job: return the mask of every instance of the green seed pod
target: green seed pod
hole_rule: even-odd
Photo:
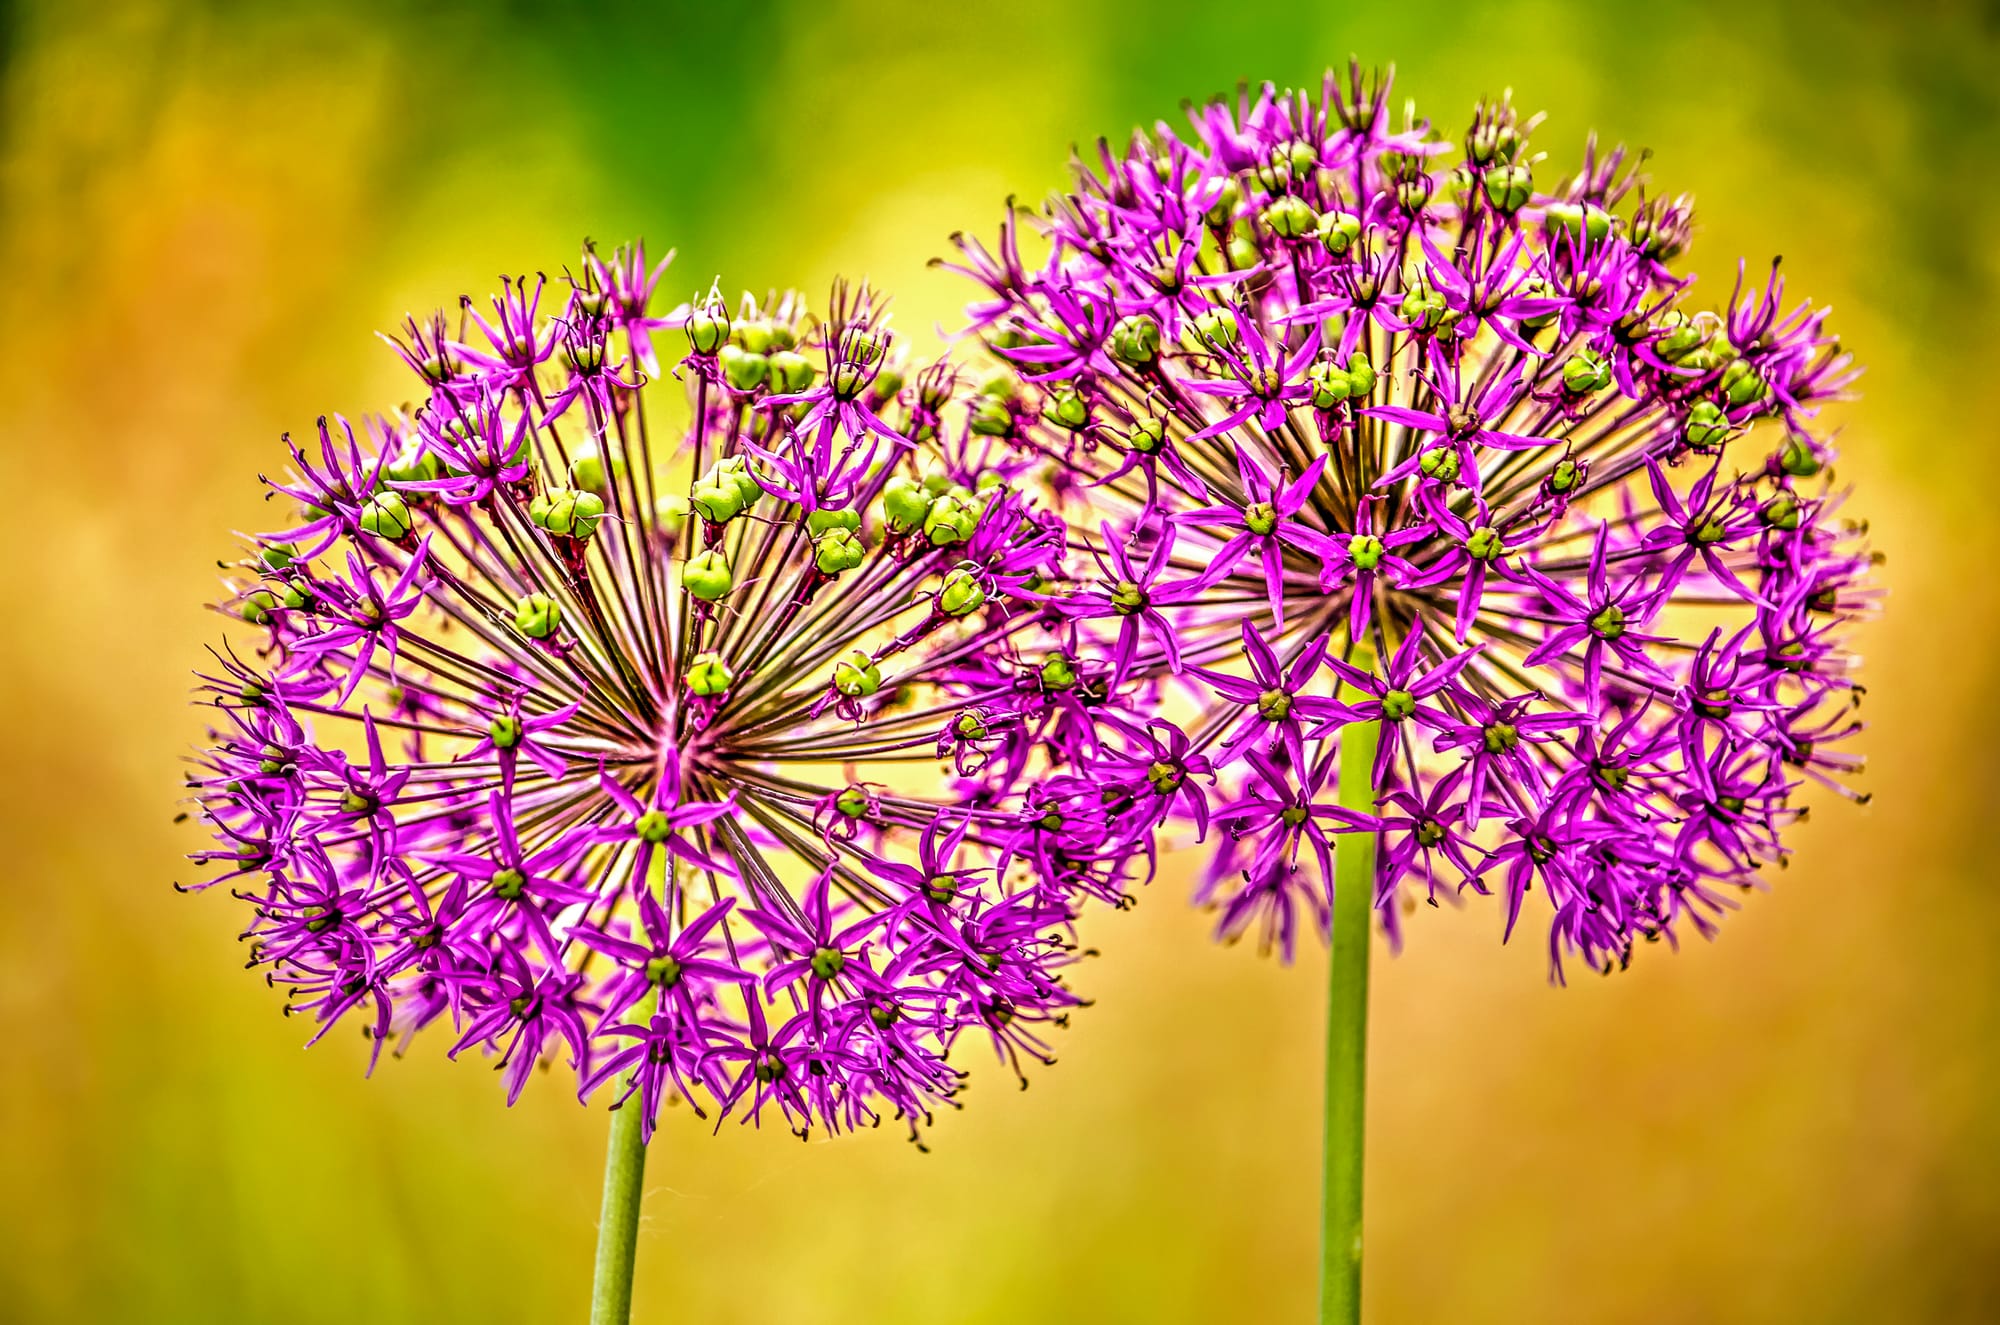
[[[817,568],[825,574],[834,575],[857,568],[865,560],[866,548],[855,532],[845,528],[832,528],[814,539],[814,561]]]
[[[1255,268],[1262,261],[1262,255],[1253,236],[1242,228],[1232,232],[1225,246],[1230,270],[1241,270]]]
[[[769,381],[774,391],[783,394],[794,394],[803,392],[811,386],[816,377],[816,370],[811,361],[793,350],[773,352],[767,359]]]
[[[1362,226],[1358,216],[1338,211],[1329,211],[1320,217],[1318,236],[1328,254],[1335,257],[1344,256],[1359,238]]]
[[[1274,201],[1264,209],[1261,219],[1266,227],[1276,234],[1288,240],[1296,240],[1313,232],[1318,226],[1320,218],[1311,206],[1296,196],[1284,195]]]
[[[272,611],[280,606],[279,598],[270,589],[258,588],[246,594],[239,604],[238,613],[242,620],[254,625],[264,625],[269,623]]]
[[[1670,311],[1662,316],[1659,324],[1665,331],[1651,342],[1654,353],[1667,362],[1679,364],[1704,347],[1710,338],[1710,329],[1701,323],[1687,320],[1679,314]]]
[[[1329,410],[1349,398],[1353,389],[1348,374],[1329,361],[1319,360],[1308,369],[1307,378],[1312,390],[1312,403],[1316,409]]]
[[[719,360],[725,380],[730,387],[739,392],[752,392],[764,384],[769,373],[769,360],[763,355],[729,344],[720,351]]]
[[[866,817],[869,813],[871,798],[866,788],[856,784],[850,784],[837,794],[834,804],[836,811],[848,818],[858,819]]]
[[[691,348],[698,355],[715,354],[730,336],[730,324],[726,312],[720,306],[691,313],[684,329]]]
[[[1683,428],[1683,436],[1690,448],[1701,454],[1714,454],[1729,440],[1731,426],[1725,412],[1711,401],[1703,400],[1693,404]]]
[[[1386,552],[1385,544],[1379,537],[1369,534],[1356,534],[1349,540],[1348,549],[1351,560],[1358,571],[1371,571],[1378,568]]]
[[[288,542],[272,542],[261,545],[259,556],[264,565],[273,571],[283,571],[291,568],[297,557],[298,550],[296,544]]]
[[[882,501],[885,518],[891,531],[900,534],[910,532],[923,526],[931,508],[933,498],[919,482],[905,475],[897,475],[889,479],[883,490]]]
[[[1795,496],[1787,491],[1780,491],[1759,508],[1758,519],[1768,527],[1788,531],[1797,529],[1801,522],[1801,513]]]
[[[970,411],[969,422],[973,434],[984,436],[1005,436],[1012,431],[1014,424],[1013,414],[1003,400],[988,397],[980,400]]]
[[[403,450],[386,463],[382,471],[382,478],[393,483],[407,483],[431,481],[439,477],[442,471],[442,467],[437,456],[419,448],[411,447]]]
[[[955,489],[941,494],[933,501],[923,523],[925,535],[932,545],[940,547],[956,545],[968,540],[976,527],[984,506],[965,489]]]
[[[516,628],[524,635],[532,639],[545,640],[555,635],[560,628],[562,614],[560,604],[546,594],[534,593],[517,600],[514,620]]]
[[[1235,177],[1225,177],[1215,199],[1206,210],[1205,219],[1210,226],[1220,228],[1229,222],[1243,199],[1243,192]]]
[[[1785,444],[1776,458],[1778,467],[1783,473],[1796,477],[1811,477],[1818,474],[1822,467],[1822,462],[1811,442],[1800,434],[1794,433],[1789,435]]]
[[[1161,342],[1161,329],[1157,320],[1142,314],[1135,314],[1124,318],[1114,325],[1110,340],[1110,353],[1117,361],[1140,368],[1157,360]]]
[[[1051,391],[1043,406],[1042,417],[1051,424],[1072,431],[1080,431],[1089,424],[1089,407],[1082,395],[1073,388],[1060,387]]]
[[[503,714],[493,719],[489,725],[489,738],[494,747],[501,750],[512,749],[519,745],[524,735],[524,726],[520,719],[512,715]]]
[[[777,335],[777,328],[767,320],[750,320],[732,327],[729,337],[730,345],[760,357],[773,350]],[[789,343],[775,348],[791,348]]]
[[[315,600],[315,594],[309,585],[297,581],[286,584],[280,596],[279,602],[284,608],[292,610],[303,610],[309,608]]]
[[[1721,378],[1720,386],[1732,407],[1741,407],[1761,400],[1769,393],[1769,387],[1756,368],[1746,360],[1738,359],[1729,363]]]
[[[1552,235],[1558,232],[1566,233],[1574,240],[1586,239],[1593,244],[1602,241],[1611,233],[1614,222],[1610,214],[1592,204],[1553,203],[1544,210],[1544,225]]]
[[[882,679],[879,667],[864,650],[854,649],[835,662],[832,673],[832,682],[836,691],[842,695],[851,698],[871,696],[879,690]]]
[[[1443,323],[1449,311],[1444,295],[1439,291],[1421,282],[1405,290],[1399,305],[1399,314],[1404,322],[1421,331],[1433,331]]]
[[[1075,686],[1078,679],[1072,662],[1066,655],[1059,653],[1048,656],[1041,664],[1038,670],[1039,682],[1045,690],[1053,692],[1067,690]]]
[[[968,563],[955,568],[946,575],[935,599],[937,610],[950,617],[963,617],[983,606],[988,597],[977,569]]]
[[[596,493],[566,489],[553,489],[536,496],[530,504],[529,515],[531,522],[550,534],[584,540],[591,537],[605,513],[605,503]]]
[[[806,527],[809,535],[816,538],[831,530],[838,529],[854,532],[859,530],[861,521],[859,512],[849,509],[822,508],[808,513],[806,517]]]
[[[413,529],[414,519],[405,500],[398,492],[385,491],[370,499],[361,509],[358,526],[365,532],[392,541],[399,541],[409,536]]]
[[[1570,393],[1576,395],[1590,395],[1609,385],[1612,379],[1612,369],[1608,361],[1586,348],[1579,350],[1564,362],[1561,372],[1564,387]]]
[[[1549,490],[1557,494],[1567,493],[1576,488],[1582,477],[1582,471],[1577,461],[1571,458],[1565,457],[1557,462],[1552,471],[1548,480]]]
[[[1506,549],[1499,533],[1492,526],[1482,525],[1472,529],[1465,543],[1465,549],[1470,556],[1478,560],[1491,562],[1505,555]]]
[[[1281,518],[1275,506],[1268,502],[1256,502],[1245,507],[1243,512],[1245,526],[1251,533],[1266,537],[1273,533],[1279,524]]]
[[[727,560],[719,550],[709,549],[695,555],[684,564],[682,575],[683,585],[692,596],[705,602],[713,602],[728,594],[734,585],[733,572]]]
[[[627,471],[623,459],[613,454],[610,459],[608,478],[603,451],[594,444],[586,444],[578,449],[569,468],[573,487],[602,496],[609,492],[611,482],[622,482]]]
[[[1352,397],[1364,397],[1372,393],[1377,383],[1377,374],[1366,354],[1357,350],[1350,357],[1346,370],[1349,378]]]
[[[1196,316],[1191,322],[1191,333],[1200,344],[1211,347],[1235,345],[1240,333],[1236,321],[1227,311],[1220,309],[1210,309]]]
[[[689,499],[692,509],[705,521],[715,524],[725,523],[739,515],[745,507],[740,492],[734,484],[718,482],[711,478],[704,478],[693,486]]]
[[[1483,176],[1482,185],[1487,200],[1494,209],[1504,215],[1512,215],[1528,203],[1533,195],[1532,170],[1522,162],[1489,169]]]
[[[697,696],[708,697],[726,694],[736,679],[733,670],[715,652],[701,652],[692,657],[683,678],[688,691]]]
[[[656,499],[654,509],[654,522],[657,529],[666,536],[676,536],[682,531],[692,508],[688,498],[676,493],[663,494]]]
[[[1165,422],[1163,418],[1150,416],[1136,420],[1126,437],[1127,444],[1134,450],[1142,454],[1155,454],[1162,449],[1165,439]]]
[[[1445,484],[1455,483],[1460,475],[1462,462],[1456,448],[1451,446],[1441,446],[1423,454],[1419,462],[1420,470],[1429,477]]]

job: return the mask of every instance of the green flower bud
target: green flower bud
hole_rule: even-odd
[[[1472,529],[1465,543],[1465,548],[1469,556],[1482,561],[1493,561],[1505,555],[1506,550],[1500,534],[1492,526],[1482,525]]]
[[[1053,692],[1067,690],[1073,687],[1078,679],[1072,662],[1064,654],[1056,653],[1043,660],[1038,670],[1039,682],[1045,690]]]
[[[1679,364],[1707,345],[1713,330],[1702,323],[1684,319],[1677,313],[1670,312],[1662,316],[1660,324],[1666,330],[1651,343],[1656,355],[1667,362]]]
[[[834,804],[837,811],[844,816],[853,819],[860,819],[868,816],[870,805],[870,796],[866,788],[856,784],[850,784],[837,794]]]
[[[314,592],[308,584],[294,582],[286,584],[280,596],[280,602],[283,607],[293,610],[302,610],[310,607],[315,598]]]
[[[866,548],[856,533],[848,528],[834,527],[814,538],[814,561],[817,568],[825,574],[834,575],[860,566],[865,558]]]
[[[1382,699],[1382,716],[1385,721],[1398,722],[1408,719],[1415,712],[1416,700],[1413,692],[1403,689],[1391,689],[1385,693]]]
[[[814,976],[822,981],[831,981],[839,976],[845,965],[846,957],[840,950],[829,947],[819,947],[814,950],[809,959],[810,968]]]
[[[1504,215],[1512,215],[1528,203],[1533,195],[1532,169],[1525,163],[1516,163],[1490,169],[1483,174],[1482,186],[1487,200],[1494,209]]]
[[[725,381],[733,389],[740,392],[752,392],[765,383],[769,372],[769,361],[765,356],[731,344],[724,346],[720,352],[719,359]]]
[[[1586,348],[1579,350],[1564,362],[1561,372],[1564,387],[1570,393],[1576,395],[1592,394],[1609,385],[1612,379],[1612,368],[1607,360]]]
[[[1769,393],[1769,387],[1755,367],[1746,360],[1738,359],[1731,362],[1723,373],[1720,384],[1731,407],[1740,407],[1763,399]]]
[[[1157,760],[1149,765],[1146,776],[1155,793],[1162,796],[1172,795],[1185,781],[1185,769],[1179,764]]]
[[[1519,730],[1514,724],[1506,722],[1495,722],[1482,729],[1482,743],[1489,754],[1499,755],[1515,749],[1519,744]]]
[[[1371,571],[1378,568],[1386,552],[1385,544],[1379,537],[1369,534],[1356,534],[1349,540],[1348,549],[1351,560],[1358,571]]]
[[[816,369],[810,360],[794,351],[777,351],[767,357],[768,379],[774,391],[783,394],[795,394],[805,392],[816,378]]]
[[[1264,720],[1275,722],[1282,721],[1290,715],[1294,705],[1293,696],[1283,689],[1273,688],[1260,693],[1257,703],[1257,712]]]
[[[560,604],[546,594],[534,593],[517,600],[514,620],[516,628],[526,637],[542,640],[552,637],[560,629],[562,614]]]
[[[963,617],[983,606],[987,600],[987,594],[976,568],[969,565],[958,566],[947,574],[936,596],[936,610],[950,617]]]
[[[359,527],[367,533],[392,541],[399,541],[409,536],[415,522],[404,497],[395,491],[385,491],[371,498],[360,510]]]
[[[570,467],[572,486],[602,497],[610,491],[610,482],[622,482],[627,469],[622,459],[614,454],[610,460],[608,478],[604,454],[595,444],[586,444],[577,450]]]
[[[1234,270],[1243,270],[1257,267],[1262,260],[1262,256],[1254,239],[1247,231],[1238,230],[1231,233],[1225,247],[1229,269]]]
[[[1042,417],[1051,424],[1072,431],[1081,431],[1089,422],[1089,406],[1081,394],[1073,388],[1059,387],[1051,391],[1043,406]]]
[[[1205,213],[1205,219],[1210,226],[1219,228],[1227,224],[1243,199],[1243,191],[1232,175],[1224,179],[1220,191]]]
[[[1314,231],[1319,223],[1319,216],[1311,206],[1297,196],[1283,195],[1264,208],[1261,218],[1266,227],[1276,234],[1288,240],[1296,240]]]
[[[983,508],[979,502],[963,489],[956,489],[939,495],[932,503],[923,523],[924,534],[934,546],[949,546],[965,542],[977,526]]]
[[[296,559],[298,551],[296,544],[288,542],[273,542],[262,545],[259,555],[263,564],[271,570],[282,571],[290,568]]]
[[[714,652],[700,652],[691,659],[683,679],[688,691],[695,696],[710,697],[726,694],[736,681],[733,669]]]
[[[1159,323],[1149,316],[1139,314],[1126,317],[1114,325],[1110,340],[1110,354],[1118,361],[1138,368],[1157,360],[1161,342],[1161,331]]]
[[[1699,453],[1711,454],[1720,449],[1730,437],[1731,425],[1723,410],[1712,402],[1703,399],[1693,404],[1683,428],[1683,435],[1689,447]]]
[[[508,866],[497,870],[490,876],[490,882],[494,895],[504,900],[516,900],[523,894],[527,880],[526,874],[519,868]]]
[[[657,808],[643,812],[634,822],[634,831],[639,840],[656,846],[665,842],[672,835],[672,824],[667,814]]]
[[[1149,606],[1149,596],[1141,585],[1132,581],[1120,581],[1111,586],[1110,603],[1113,609],[1120,614],[1129,616],[1141,613]]]
[[[489,726],[489,738],[494,747],[501,750],[513,749],[520,744],[524,734],[524,725],[518,717],[503,714],[493,719]]]
[[[279,607],[279,600],[274,592],[260,587],[245,595],[238,608],[239,615],[245,622],[255,625],[269,624],[271,612]]]
[[[989,733],[989,728],[983,716],[978,711],[964,711],[955,717],[952,724],[952,731],[960,740],[974,741],[984,739]]]
[[[696,354],[709,355],[716,353],[729,337],[730,325],[726,312],[720,306],[691,313],[684,329],[691,348]]]
[[[1336,257],[1344,256],[1358,239],[1361,232],[1361,222],[1358,216],[1338,211],[1330,211],[1321,215],[1318,230],[1319,239],[1329,255]]]
[[[1251,503],[1244,510],[1244,524],[1249,531],[1260,536],[1273,534],[1281,518],[1273,504],[1266,502]]]
[[[1600,639],[1615,640],[1622,636],[1628,628],[1626,615],[1622,609],[1614,603],[1606,606],[1589,618],[1587,624],[1589,630]]]
[[[1582,472],[1578,462],[1571,458],[1565,457],[1556,463],[1548,480],[1549,489],[1556,494],[1564,494],[1573,490],[1581,480]]]
[[[584,540],[591,537],[605,512],[605,503],[596,493],[566,489],[554,489],[536,496],[530,504],[529,516],[532,523],[550,534]]]
[[[733,587],[733,572],[727,560],[719,550],[711,549],[698,553],[683,565],[682,584],[693,597],[707,602],[713,602],[728,594]]]
[[[854,649],[835,662],[832,673],[832,683],[837,693],[850,698],[869,697],[879,690],[882,680],[880,667],[864,650]]]
[[[883,490],[882,499],[884,514],[892,533],[907,533],[924,525],[934,499],[919,482],[905,475],[897,475],[889,479]]]
[[[1426,284],[1420,282],[1404,292],[1399,305],[1399,314],[1404,322],[1421,331],[1432,331],[1443,323],[1449,311],[1444,294]]]

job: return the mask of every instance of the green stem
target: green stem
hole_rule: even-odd
[[[620,1107],[612,1111],[598,1237],[590,1325],[628,1325],[646,1153],[641,1129],[643,1110],[637,1091]]]
[[[1368,973],[1376,880],[1376,836],[1372,833],[1352,833],[1343,837],[1336,851],[1329,981],[1325,1110],[1325,1135],[1320,1317],[1322,1325],[1352,1325],[1360,1320]],[[1372,771],[1379,739],[1379,722],[1350,722],[1341,732],[1338,804],[1359,813],[1374,814],[1375,800]]]

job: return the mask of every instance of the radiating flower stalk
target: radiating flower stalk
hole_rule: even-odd
[[[982,385],[971,428],[1041,462],[1070,527],[1075,583],[1034,588],[1074,632],[1069,665],[1102,699],[1064,755],[1074,773],[1116,788],[1140,774],[1157,792],[1156,814],[1119,820],[1136,835],[1075,846],[1151,858],[1165,832],[1213,840],[1199,894],[1228,940],[1251,932],[1290,959],[1302,928],[1333,933],[1323,1319],[1358,1320],[1367,917],[1371,908],[1395,946],[1413,904],[1495,892],[1510,936],[1532,891],[1547,899],[1549,970],[1623,968],[1639,944],[1702,934],[1776,863],[1808,780],[1847,795],[1858,700],[1847,628],[1874,607],[1864,529],[1843,517],[1821,411],[1855,376],[1818,308],[1788,304],[1776,269],[1705,308],[1676,267],[1694,228],[1689,198],[1650,192],[1628,153],[1589,145],[1578,173],[1547,184],[1510,98],[1482,104],[1457,145],[1391,104],[1389,83],[1352,68],[1311,94],[1264,89],[1190,110],[1191,133],[1162,125],[1084,163],[1023,236],[1011,210],[995,248],[961,237],[958,268],[985,286],[968,327],[1002,364]],[[1152,704],[1144,726],[1116,714]]]
[[[626,1319],[645,1144],[669,1099],[717,1119],[774,1115],[802,1136],[901,1120],[913,1135],[962,1085],[953,1049],[969,1035],[1014,1068],[1051,1057],[1047,1036],[1080,1001],[1065,981],[1079,904],[1120,897],[1126,859],[1074,848],[1057,830],[1083,790],[1049,763],[1081,716],[1062,674],[1066,624],[1028,592],[1059,568],[1066,530],[1020,492],[1021,460],[967,429],[965,394],[945,362],[909,376],[874,295],[837,286],[824,317],[791,294],[729,307],[712,294],[661,317],[650,308],[661,273],[636,249],[585,258],[564,280],[509,280],[490,304],[410,323],[392,343],[417,380],[417,407],[360,424],[327,419],[269,488],[277,530],[252,537],[217,607],[246,624],[201,680],[215,729],[189,783],[218,844],[196,858],[246,905],[249,959],[321,1035],[357,1024],[375,1059],[435,1026],[451,1054],[486,1057],[514,1101],[539,1065],[568,1067],[579,1092],[616,1108],[593,1321]],[[1113,811],[1092,792],[1084,816]]]

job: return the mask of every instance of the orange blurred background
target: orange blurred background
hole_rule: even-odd
[[[1977,4],[1412,2],[1351,13],[1294,4],[787,2],[681,8],[606,2],[561,19],[506,5],[107,2],[8,9],[0,113],[0,464],[11,508],[0,524],[0,843],[0,1318],[10,1321],[539,1322],[582,1318],[605,1120],[550,1080],[509,1112],[493,1076],[430,1045],[364,1081],[358,1039],[300,1052],[305,1033],[242,961],[229,901],[171,892],[198,834],[172,825],[181,757],[202,732],[187,681],[217,623],[201,611],[233,529],[261,527],[256,471],[279,464],[278,433],[397,400],[400,368],[371,333],[521,270],[559,270],[584,236],[681,248],[667,287],[823,285],[842,271],[899,291],[899,326],[922,340],[967,294],[925,264],[955,228],[991,230],[1009,193],[1032,199],[1058,182],[1070,142],[1126,131],[1244,78],[1300,82],[1349,54],[1399,64],[1402,88],[1449,130],[1503,85],[1552,116],[1535,143],[1570,165],[1588,128],[1655,149],[1654,178],[1703,203],[1695,266],[1712,286],[1777,251],[1868,367],[1840,466],[1888,554],[1889,613],[1866,631],[1871,807],[1820,803],[1789,870],[1709,944],[1646,953],[1627,975],[1551,990],[1535,941],[1503,948],[1491,906],[1415,916],[1408,952],[1376,964],[1367,1311],[1372,1322],[1988,1321],[2000,1318],[2000,924],[1995,636],[2000,509],[1981,487],[2000,409],[1991,330],[2000,280],[2000,18]],[[989,1065],[922,1155],[890,1132],[823,1142],[672,1116],[652,1150],[635,1319],[655,1322],[1305,1321],[1315,1284],[1321,957],[1288,968],[1210,944],[1181,863],[1130,914],[1093,920],[1084,1012],[1026,1094]]]

